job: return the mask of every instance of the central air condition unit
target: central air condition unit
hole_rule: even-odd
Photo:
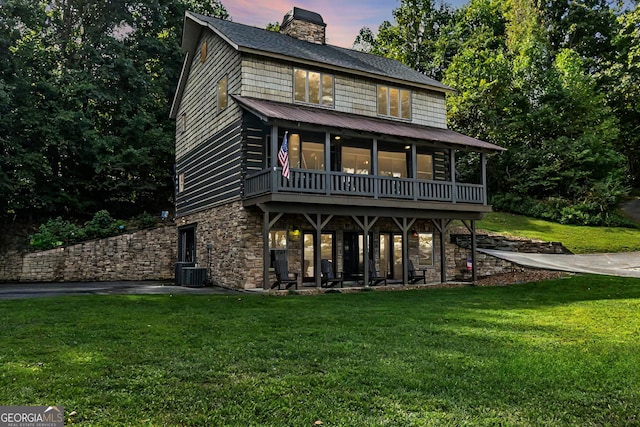
[[[181,286],[185,284],[184,281],[184,276],[183,269],[189,267],[194,267],[197,265],[193,262],[184,262],[180,261],[182,262],[177,262],[175,265],[175,285],[177,286]]]
[[[183,267],[183,286],[192,287],[203,287],[207,279],[207,269],[205,268],[187,267]]]

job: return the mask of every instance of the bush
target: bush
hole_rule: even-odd
[[[50,219],[44,224],[40,225],[38,232],[30,236],[30,246],[34,249],[45,250],[80,241],[86,238],[85,232],[74,224],[59,217],[55,219]]]
[[[38,232],[30,236],[30,248],[37,250],[44,250],[75,243],[89,239],[95,239],[109,237],[117,235],[124,229],[123,223],[112,218],[108,211],[103,210],[96,213],[91,220],[86,222],[82,228],[67,220],[63,220],[61,217],[54,219],[49,219],[46,223],[39,226]]]
[[[151,228],[156,226],[158,222],[158,218],[152,215],[147,212],[145,212],[133,218],[133,223],[137,228],[142,229]]]
[[[117,221],[110,216],[109,212],[105,210],[98,211],[91,220],[85,223],[84,231],[85,231],[87,238],[92,239],[108,237],[113,236],[118,234],[120,229]]]
[[[607,199],[601,195],[597,198],[594,194],[582,201],[573,201],[558,197],[549,198],[545,200],[535,200],[529,197],[511,193],[495,195],[491,200],[494,210],[532,217],[562,224],[593,226],[626,227],[635,228],[635,224],[628,220],[618,213],[610,203],[615,202],[615,197]]]

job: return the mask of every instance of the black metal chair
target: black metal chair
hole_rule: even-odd
[[[285,286],[285,289],[290,289],[293,285],[298,290],[298,273],[290,273],[288,270],[288,263],[286,259],[276,259],[274,263],[274,267],[276,275],[276,280],[270,289],[278,288],[280,290],[282,286]]]
[[[408,280],[409,284],[415,284],[420,282],[421,280],[425,285],[426,283],[426,271],[424,270],[416,270],[411,260],[409,258],[408,263],[408,273],[409,275]]]
[[[343,285],[344,279],[341,273],[334,274],[331,261],[327,259],[321,259],[321,287],[331,288],[338,284],[339,284],[342,289]]]
[[[379,285],[377,284],[382,284],[386,285],[387,283],[387,278],[383,276],[379,275],[379,274],[375,267],[375,264],[372,258],[369,261],[369,284],[372,286]]]

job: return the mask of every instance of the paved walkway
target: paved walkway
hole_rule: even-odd
[[[84,282],[62,283],[18,283],[0,284],[0,299],[10,299],[31,298],[53,296],[84,295],[129,295],[178,294],[201,295],[224,294],[239,294],[245,292],[218,287],[198,287],[200,288],[177,286],[168,282],[142,281],[122,281],[118,282]]]
[[[636,277],[640,278],[640,252],[573,255],[553,254],[537,254],[510,252],[484,249],[478,249],[478,252],[484,253],[513,262],[519,265],[536,268],[561,271],[631,277]]]

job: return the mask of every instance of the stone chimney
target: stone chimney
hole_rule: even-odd
[[[326,44],[326,39],[325,30],[326,26],[321,15],[317,13],[295,7],[285,15],[281,25],[280,32],[297,39],[319,44]]]

